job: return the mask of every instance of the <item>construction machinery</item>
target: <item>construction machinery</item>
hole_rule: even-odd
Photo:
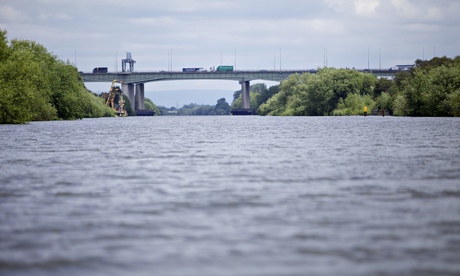
[[[104,98],[107,106],[114,110],[117,116],[122,117],[127,116],[127,112],[124,108],[124,104],[125,102],[123,98],[123,94],[121,89],[120,87],[115,85],[115,83],[125,84],[124,82],[117,80],[113,80],[112,83],[110,90],[108,93],[102,93],[102,98]]]

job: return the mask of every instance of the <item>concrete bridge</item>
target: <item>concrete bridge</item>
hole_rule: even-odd
[[[85,73],[81,72],[80,74],[84,82],[111,82],[115,79],[124,82],[122,89],[123,92],[134,105],[136,110],[144,110],[144,84],[149,82],[179,80],[199,80],[203,79],[212,80],[229,80],[238,81],[242,86],[242,106],[243,110],[250,111],[250,98],[249,93],[250,85],[250,81],[257,80],[263,80],[281,82],[293,74],[302,74],[307,72],[316,74],[317,70],[239,70],[237,71],[228,71],[224,72],[218,71],[206,71],[184,72],[170,71],[148,72],[115,72],[101,73]],[[359,71],[372,73],[379,77],[393,77],[397,71],[379,70],[357,70]]]

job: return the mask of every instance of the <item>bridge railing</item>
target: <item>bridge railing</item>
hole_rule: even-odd
[[[98,73],[79,71],[80,73],[87,74],[133,74],[160,73],[185,73],[183,74],[201,73],[246,73],[250,72],[255,73],[259,73],[264,72],[273,73],[282,72],[280,73],[297,72],[301,72],[318,71],[315,69],[307,69],[309,70],[301,69],[294,69],[272,70],[246,69],[244,70],[222,71],[211,70],[197,71],[186,72],[173,70],[173,71],[169,70],[169,71],[165,70],[145,71],[124,72],[116,71],[109,71],[106,73]]]
[[[302,72],[317,73],[319,69],[284,69],[280,70],[266,69],[242,69],[244,70],[224,71],[211,70],[195,71],[187,72],[172,70],[165,70],[143,71],[126,72],[114,71],[109,71],[106,73],[98,73],[78,71],[82,74],[124,74],[128,75],[133,74],[150,74],[148,73],[156,74],[160,74],[171,73],[175,74],[179,73],[184,74],[206,74],[213,73],[217,74],[240,73],[279,73]],[[355,70],[361,72],[367,72],[369,73],[382,72],[394,73],[402,70],[386,69],[370,69],[348,68],[344,68],[350,70]]]

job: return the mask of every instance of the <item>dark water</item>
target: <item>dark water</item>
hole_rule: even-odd
[[[460,275],[460,118],[344,117],[228,117],[152,117],[99,119],[53,122],[36,122],[25,125],[0,125],[0,275],[345,275]]]

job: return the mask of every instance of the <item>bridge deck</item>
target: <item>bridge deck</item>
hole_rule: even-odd
[[[176,80],[200,80],[204,79],[211,80],[231,80],[240,82],[258,80],[263,80],[281,82],[293,74],[302,74],[307,72],[316,74],[317,70],[288,70],[278,71],[260,70],[258,71],[242,71],[220,72],[216,71],[192,72],[178,72],[174,71],[168,72],[164,71],[156,72],[129,72],[107,73],[80,73],[84,82],[111,82],[115,79],[128,83],[144,83],[157,81]],[[379,70],[357,70],[363,72],[369,72],[380,77],[390,77],[395,75],[395,71]]]

